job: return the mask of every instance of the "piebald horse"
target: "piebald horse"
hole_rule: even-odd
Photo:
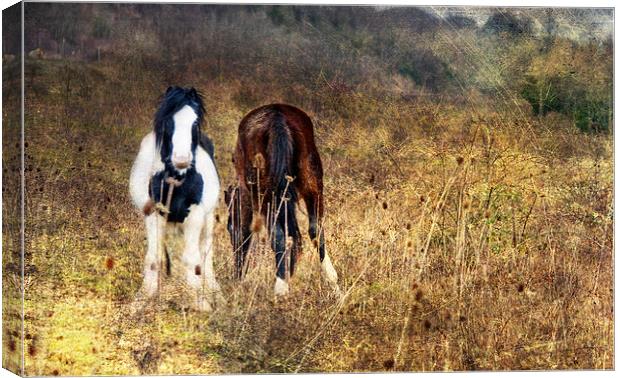
[[[293,274],[301,246],[301,237],[295,211],[299,198],[303,198],[309,218],[309,235],[319,253],[323,277],[334,291],[340,293],[337,283],[337,274],[326,251],[323,224],[324,207],[323,200],[323,171],[320,157],[315,144],[312,122],[306,113],[295,107],[283,104],[272,104],[255,109],[246,115],[239,125],[237,143],[233,158],[238,181],[237,186],[230,186],[225,193],[225,200],[229,208],[228,227],[235,255],[235,274],[238,279],[243,277],[247,269],[246,261],[252,233],[261,230],[256,226],[266,221],[272,248],[275,253],[276,270],[275,295],[280,296],[289,293],[288,278]]]
[[[207,136],[200,132],[205,110],[202,98],[194,88],[169,87],[163,97],[154,118],[153,130],[142,139],[140,149],[132,167],[129,181],[131,197],[135,206],[143,214],[147,233],[147,249],[144,264],[144,281],[137,298],[151,297],[158,293],[162,273],[163,259],[166,254],[163,244],[166,233],[179,229],[183,236],[182,259],[184,266],[186,282],[195,295],[190,301],[191,308],[202,311],[211,309],[214,299],[221,299],[221,291],[212,269],[214,213],[217,205],[220,185],[213,159],[213,145]]]

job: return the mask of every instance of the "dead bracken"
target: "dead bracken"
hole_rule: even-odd
[[[257,214],[256,213],[253,217],[251,227],[252,232],[256,233],[260,232],[263,227],[263,220],[261,216]]]
[[[423,289],[418,289],[415,294],[415,300],[419,302],[422,298],[423,298],[424,294],[422,290]]]
[[[394,368],[395,364],[395,363],[394,359],[388,359],[383,362],[383,366],[386,370],[390,370]]]
[[[105,266],[108,271],[112,270],[113,269],[115,265],[115,261],[113,257],[108,256],[105,261]]]
[[[34,342],[31,342],[29,346],[28,347],[28,354],[32,357],[36,356],[36,355],[38,351]]]

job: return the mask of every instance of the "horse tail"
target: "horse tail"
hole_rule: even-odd
[[[289,236],[298,241],[300,236],[299,228],[295,212],[297,200],[297,194],[294,182],[295,174],[293,163],[295,153],[290,129],[283,115],[276,113],[272,121],[269,134],[269,155],[270,179],[274,195],[273,205],[277,214],[275,221],[279,226],[284,227]],[[292,275],[296,258],[297,246],[294,245],[291,249],[290,261],[291,273]]]

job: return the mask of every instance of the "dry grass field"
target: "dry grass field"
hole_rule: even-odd
[[[376,76],[356,83],[347,76],[316,75],[299,82],[282,80],[267,61],[240,76],[212,73],[213,60],[199,57],[162,70],[126,57],[107,60],[26,59],[25,170],[25,373],[31,375],[206,374],[267,372],[424,371],[566,369],[613,369],[613,142],[611,132],[584,132],[560,112],[533,115],[529,104],[512,89],[501,86],[504,98],[463,86],[461,96],[406,94],[393,90],[380,92]],[[344,298],[335,298],[320,278],[319,259],[305,233],[303,253],[287,299],[274,301],[272,288],[274,278],[273,255],[263,237],[256,235],[247,277],[241,283],[233,280],[233,255],[226,227],[227,210],[222,198],[217,211],[215,269],[227,303],[209,314],[185,311],[183,289],[176,278],[173,242],[173,276],[165,280],[162,296],[138,316],[130,316],[129,306],[141,283],[146,240],[141,216],[132,209],[128,193],[128,174],[142,137],[149,131],[157,100],[169,81],[196,86],[204,95],[207,111],[205,130],[214,140],[222,188],[234,182],[231,159],[238,122],[252,107],[273,102],[289,102],[307,111],[315,123],[315,132],[325,171],[326,245],[340,277]],[[14,233],[18,186],[7,179],[19,172],[15,104],[4,100],[3,263],[4,367],[18,370],[20,348],[18,259]],[[4,99],[16,98],[17,64],[4,64]],[[303,207],[299,212],[304,231],[307,223]]]

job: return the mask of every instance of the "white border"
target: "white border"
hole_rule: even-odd
[[[181,3],[246,4],[270,4],[345,5],[383,5],[406,6],[464,6],[487,7],[578,7],[593,8],[598,7],[615,8],[615,1],[596,0],[584,1],[550,0],[542,1],[524,0],[520,1],[512,0],[501,1],[493,0],[478,0],[474,1],[454,0],[431,0],[427,1],[411,0],[390,0],[386,1],[368,0],[338,0],[334,1],[324,0],[301,1],[297,0],[270,0],[266,1],[254,0],[220,1],[182,1],[178,0],[160,1],[155,0],[111,1],[69,1],[62,2],[101,2],[142,3]],[[614,371],[567,371],[528,372],[513,371],[509,372],[501,372],[503,376],[520,377],[540,377],[551,376],[574,377],[582,378],[583,375],[592,375],[596,377],[611,377],[616,375]],[[614,37],[614,115],[619,114],[620,106],[616,100],[620,92],[617,78],[615,74],[618,70],[618,45]],[[618,194],[616,176],[616,167],[619,161],[618,156],[615,152],[619,137],[614,128],[614,204],[618,203]],[[460,372],[458,373],[448,373],[450,377],[493,376],[496,372]],[[437,371],[436,373],[368,373],[363,375],[375,377],[387,374],[400,377],[407,376],[416,376],[422,374],[446,374]],[[617,224],[614,219],[614,287],[618,289],[618,275],[615,274],[616,246],[615,242],[620,234]],[[617,339],[618,317],[614,317],[614,364],[618,363],[618,349],[615,343]],[[0,0],[0,5],[3,10],[17,2],[9,0]],[[16,376],[5,369],[0,369],[0,378]],[[618,309],[618,297],[614,291],[614,309]],[[344,374],[328,374],[334,377],[352,376],[352,373]],[[279,377],[282,375],[268,374],[260,377]],[[320,376],[320,374],[303,374],[310,377]],[[172,377],[194,377],[185,375]],[[614,17],[614,32],[616,23],[616,17]],[[2,343],[0,343],[0,356],[2,351]],[[2,175],[0,171],[0,185],[2,181]],[[2,22],[0,17],[0,31],[2,26]],[[30,2],[46,2],[36,0]],[[0,71],[0,82],[2,76]]]

